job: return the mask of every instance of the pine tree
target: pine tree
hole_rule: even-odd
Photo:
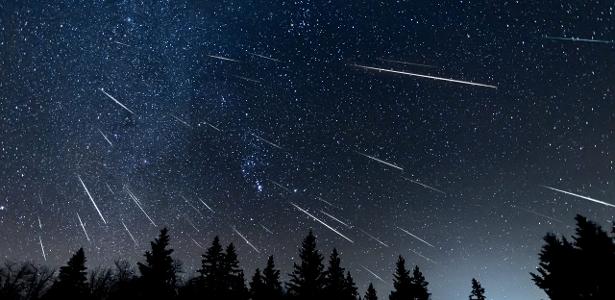
[[[346,277],[344,281],[344,294],[342,298],[342,299],[349,300],[356,300],[359,296],[357,287],[350,273],[351,272],[346,272]]]
[[[293,272],[290,275],[291,278],[288,284],[288,294],[296,299],[307,300],[318,299],[322,294],[324,283],[324,278],[323,271],[324,267],[322,263],[323,259],[316,246],[316,239],[311,230],[303,242],[300,251],[300,257],[301,261],[299,264],[295,263]]]
[[[486,300],[485,293],[485,289],[481,286],[480,282],[473,278],[471,282],[472,286],[472,290],[470,296],[469,295],[469,300]]]
[[[324,274],[325,274],[324,288],[323,290],[326,295],[332,299],[342,299],[346,294],[345,288],[346,284],[344,276],[344,268],[341,267],[341,260],[338,253],[334,247],[330,256],[329,260],[329,264],[327,269]]]
[[[66,266],[61,267],[56,281],[54,283],[48,292],[45,298],[48,299],[86,299],[89,297],[86,268],[85,264],[86,260],[83,248],[80,248],[68,261]]]
[[[408,271],[405,266],[405,259],[400,255],[396,264],[396,270],[394,275],[393,286],[395,288],[391,292],[389,298],[391,300],[402,300],[413,299],[413,285]]]
[[[262,277],[263,275],[263,282],[265,289],[265,294],[266,298],[274,300],[282,298],[283,294],[282,286],[280,280],[280,271],[275,268],[273,256],[269,256],[266,266],[263,270]]]
[[[138,267],[141,274],[141,280],[143,284],[142,291],[145,295],[149,295],[159,298],[169,299],[176,295],[177,281],[177,267],[171,255],[175,250],[168,248],[170,240],[167,228],[163,228],[160,232],[159,237],[151,243],[151,251],[146,251],[145,256],[145,263],[138,262]]]
[[[363,298],[363,300],[378,300],[377,294],[375,289],[374,288],[372,283],[370,283]]]
[[[226,299],[247,299],[249,294],[245,283],[244,275],[243,270],[239,267],[239,263],[236,251],[234,246],[231,242],[226,248],[226,252],[224,256],[224,277],[226,284],[225,291],[226,289]]]
[[[198,272],[200,273],[199,281],[204,294],[213,299],[217,299],[222,297],[224,289],[225,279],[224,277],[225,269],[224,263],[225,257],[222,246],[220,243],[218,236],[216,236],[204,255],[202,255],[202,265]]]
[[[257,268],[254,274],[250,283],[250,291],[251,299],[254,300],[264,300],[268,299],[265,294],[266,293],[265,288],[263,277],[261,274],[260,269]]]
[[[431,297],[427,287],[428,283],[423,275],[420,271],[418,266],[415,266],[411,280],[412,288],[412,293],[413,299],[420,300],[427,300]]]

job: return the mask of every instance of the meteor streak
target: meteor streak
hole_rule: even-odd
[[[38,218],[37,216],[39,228],[42,230],[42,224],[39,216]]]
[[[380,68],[361,65],[355,64],[351,64],[351,66],[368,70],[372,70],[392,73],[411,76],[448,82],[463,84],[496,89],[497,89],[497,86],[467,81],[453,79],[433,76],[414,73],[406,72]]]
[[[356,151],[355,151],[356,153],[373,160],[385,165],[392,167],[401,171],[404,169],[396,165],[385,161],[369,155]]]
[[[203,121],[200,123],[205,124],[214,129],[220,132],[221,132],[221,130],[215,126],[210,123],[206,122],[207,121]]]
[[[587,200],[597,203],[607,206],[611,207],[615,207],[615,205],[589,197],[581,195],[566,191],[555,188],[549,186],[543,185],[541,185],[542,187],[558,192],[573,196]]]
[[[192,226],[195,230],[195,231],[200,232],[199,229],[198,229],[187,215],[184,215],[184,217],[187,223]]]
[[[121,42],[117,41],[114,41],[114,43],[129,47],[133,47],[131,45]]]
[[[232,227],[233,231],[237,234],[252,248],[258,253],[260,253],[260,252],[247,238],[243,235],[233,226]]]
[[[90,193],[85,184],[79,175],[77,175],[78,179],[83,187],[91,202],[98,213],[104,224],[106,224],[107,223],[98,207]]]
[[[123,226],[127,232],[129,236],[133,242],[136,248],[138,245],[138,244],[136,240],[128,228],[122,220],[121,222]]]
[[[380,244],[386,247],[389,247],[389,245],[385,243],[376,237],[370,234],[364,230],[360,228],[358,228],[359,230],[360,231],[366,235],[370,238],[374,240]]]
[[[260,226],[266,231],[271,234],[274,234],[272,231],[263,225],[259,223]]]
[[[108,97],[113,100],[113,101],[124,109],[131,113],[131,114],[135,114],[135,113],[111,95],[106,92],[103,88],[100,88],[98,89]]]
[[[105,183],[106,186],[111,193],[113,196],[114,194],[114,192],[108,183]]]
[[[260,83],[260,81],[258,80],[247,77],[236,75],[232,75],[235,77],[242,80],[251,82],[256,83]]]
[[[582,38],[574,37],[557,37],[544,35],[543,38],[553,40],[563,41],[578,42],[600,43],[607,44],[611,44],[615,43],[615,41],[611,40],[602,40]]]
[[[320,210],[322,214],[323,213],[324,214],[335,221],[336,221],[341,224],[348,228],[352,228],[352,226],[344,222],[332,215],[322,210]]]
[[[215,211],[206,203],[200,198],[197,199],[209,210],[213,213],[215,213]]]
[[[275,181],[271,180],[268,180],[271,182],[276,186],[282,189],[288,193],[291,193],[291,190],[279,183]]]
[[[318,196],[314,196],[317,197],[315,198],[322,202],[332,207],[336,208],[340,210],[342,210],[344,209],[340,207],[336,205],[335,205],[328,201]]]
[[[403,61],[386,59],[382,58],[378,58],[378,60],[386,62],[402,64],[406,65],[422,67],[431,68],[436,68],[436,66],[424,64],[415,63]]]
[[[540,217],[545,218],[558,223],[564,223],[563,221],[546,215],[538,212],[520,207],[515,205],[511,205],[511,207],[518,209],[523,211],[534,215]]]
[[[78,220],[83,231],[88,242],[92,242],[91,241],[84,225],[84,224],[81,219],[79,214],[77,213],[76,212],[78,219]]]
[[[199,248],[204,249],[202,245],[195,240],[195,239],[191,237],[191,239]]]
[[[213,55],[206,55],[208,56],[212,58],[213,58],[221,60],[233,62],[238,63],[241,61],[234,59],[221,56]]]
[[[389,283],[382,279],[379,275],[372,271],[370,269],[363,265],[360,266],[364,269],[374,277],[383,283],[387,285],[391,285]]]
[[[250,53],[251,55],[264,59],[280,63],[283,61],[276,59],[263,55],[254,53]]]
[[[107,143],[111,146],[113,146],[112,142],[111,142],[105,134],[99,129],[98,130],[99,132],[103,137]]]
[[[447,194],[443,191],[436,188],[412,179],[402,176],[401,176],[402,178],[411,182],[415,184],[419,185],[423,187],[439,193],[446,195]]]
[[[43,244],[41,236],[39,236],[39,242],[41,247],[42,255],[45,261],[47,261],[46,256],[45,250]]]
[[[133,201],[143,213],[151,223],[153,226],[158,227],[142,207],[140,202],[138,198],[129,190],[128,186],[124,186],[126,191],[130,197]]]
[[[435,249],[435,246],[426,241],[404,229],[400,227],[396,227],[405,233],[418,240],[431,247],[434,247]]]
[[[408,249],[412,252],[418,256],[434,264],[438,264],[436,262],[429,258],[416,251],[412,249]]]
[[[355,242],[338,231],[334,228],[330,226],[313,215],[306,210],[300,207],[292,202],[289,203],[294,206],[294,207],[308,216],[326,227],[341,237],[345,239],[351,243]]]
[[[259,140],[260,140],[270,145],[279,149],[282,149],[282,147],[268,140],[257,135],[253,133],[250,134]]]
[[[188,123],[177,116],[173,114],[170,114],[171,118],[172,117],[176,120],[184,125],[189,128],[192,128],[192,126]]]
[[[190,201],[182,195],[180,195],[190,207],[191,207],[200,215],[204,217],[200,210],[190,203]]]

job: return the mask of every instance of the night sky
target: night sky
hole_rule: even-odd
[[[545,232],[571,234],[577,212],[606,226],[613,219],[615,122],[615,15],[613,1],[271,1],[168,1],[156,3],[133,1],[6,1],[0,2],[0,256],[14,260],[30,260],[57,268],[80,246],[85,248],[89,267],[110,266],[117,257],[140,262],[150,242],[164,225],[170,228],[175,257],[182,261],[187,276],[199,268],[200,256],[216,234],[226,243],[234,242],[248,276],[272,254],[285,274],[289,272],[302,239],[312,227],[326,257],[334,246],[342,252],[342,263],[354,274],[362,294],[371,281],[383,297],[389,293],[395,259],[400,254],[423,269],[435,299],[466,299],[473,276],[482,282],[490,299],[536,299],[547,297],[530,281]]]

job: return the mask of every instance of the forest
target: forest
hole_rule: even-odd
[[[56,270],[29,262],[19,263],[7,261],[0,267],[0,300],[29,300],[84,299],[88,300],[123,299],[187,299],[261,300],[292,299],[305,300],[309,299],[364,300],[388,299],[393,300],[431,300],[428,282],[418,266],[410,267],[400,255],[395,263],[392,291],[387,295],[378,295],[371,283],[365,291],[359,291],[350,272],[343,267],[340,255],[336,249],[331,250],[327,260],[317,246],[316,236],[310,230],[299,248],[299,262],[295,263],[287,281],[282,279],[280,270],[276,268],[274,259],[271,255],[262,269],[256,269],[247,280],[232,242],[224,247],[217,236],[202,256],[201,265],[193,278],[182,278],[180,265],[173,257],[168,228],[163,228],[144,255],[144,259],[135,266],[128,261],[117,260],[112,268],[99,268],[88,271],[86,256],[83,249],[78,249],[65,265]],[[539,264],[534,272],[528,274],[539,288],[552,300],[575,299],[615,299],[615,226],[609,233],[583,216],[577,215],[575,234],[570,238],[560,237],[553,233],[547,233],[544,238],[544,244],[538,256]],[[485,290],[477,279],[470,278],[468,288],[468,300],[487,300]]]

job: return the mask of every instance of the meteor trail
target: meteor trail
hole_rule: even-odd
[[[317,197],[315,198],[322,202],[332,207],[336,208],[340,210],[342,210],[344,209],[340,207],[336,205],[335,205],[328,201],[318,196],[314,196]]]
[[[344,222],[330,214],[322,210],[320,210],[322,214],[323,213],[324,214],[335,221],[336,221],[341,224],[348,228],[352,228],[352,226]]]
[[[330,226],[313,215],[306,210],[300,207],[292,202],[289,203],[294,206],[294,207],[308,216],[326,227],[341,237],[345,239],[351,243],[355,242],[338,231],[334,228]]]
[[[184,215],[184,217],[187,223],[192,226],[195,230],[195,231],[200,232],[199,229],[198,229],[187,215]]]
[[[121,222],[123,226],[127,232],[129,236],[135,245],[135,247],[139,245],[138,244],[136,240],[128,228],[122,220]]]
[[[259,223],[260,226],[266,231],[271,234],[274,234],[272,231],[263,225]]]
[[[190,207],[192,207],[197,213],[203,217],[204,217],[204,216],[198,208],[191,204],[189,200],[182,195],[180,195]]]
[[[195,239],[191,237],[191,239],[199,248],[204,249],[202,245],[195,240]]]
[[[221,56],[213,55],[206,55],[212,58],[218,59],[221,60],[233,62],[237,63],[241,62],[238,60],[229,58]]]
[[[387,285],[391,285],[389,283],[382,279],[379,275],[372,271],[370,269],[363,265],[360,266],[364,269],[374,277],[383,283]]]
[[[549,186],[543,185],[541,185],[542,187],[558,192],[573,196],[587,200],[597,203],[607,206],[611,207],[615,207],[615,205],[585,196],[566,191],[555,188]]]
[[[436,68],[436,66],[431,65],[423,64],[408,62],[403,61],[386,59],[382,58],[378,58],[378,60],[386,62],[402,64],[406,65],[422,67],[431,68]]]
[[[114,192],[108,183],[105,183],[106,186],[111,193],[113,196],[114,194]]]
[[[278,187],[282,189],[288,193],[291,193],[290,189],[289,189],[281,184],[275,181],[269,179],[270,183],[271,182]]]
[[[221,132],[221,130],[215,126],[210,123],[206,122],[207,121],[203,121],[200,123],[205,124],[214,129],[220,132]]]
[[[283,61],[276,59],[263,55],[254,53],[250,53],[251,55],[264,59],[280,63]]]
[[[78,179],[83,187],[91,202],[98,213],[104,224],[106,224],[107,223],[98,207],[90,193],[85,184],[79,175],[77,175]]]
[[[412,76],[423,78],[436,80],[449,82],[463,84],[496,89],[497,89],[497,86],[478,83],[447,78],[433,76],[414,73],[406,72],[380,68],[361,65],[355,64],[351,64],[351,66],[368,70],[372,70],[386,72]]]
[[[133,201],[143,213],[151,223],[153,226],[158,227],[142,207],[140,202],[138,198],[129,190],[128,186],[124,186],[126,191],[130,197]]]
[[[574,37],[557,37],[544,35],[543,38],[553,40],[563,41],[578,42],[600,43],[605,44],[611,44],[615,43],[615,41],[611,40],[602,40],[590,39]]]
[[[426,241],[415,235],[411,233],[405,229],[402,228],[397,226],[397,228],[404,232],[405,233],[418,240],[431,247],[434,247],[435,249],[435,246]]]
[[[242,80],[251,82],[256,83],[260,83],[260,81],[258,80],[247,77],[236,75],[232,75],[235,77]]]
[[[369,155],[356,151],[355,151],[356,153],[373,160],[385,165],[392,167],[401,171],[404,169],[396,165],[385,161]]]
[[[45,250],[43,245],[41,236],[39,236],[39,242],[41,247],[42,255],[45,261],[47,261],[46,256]]]
[[[370,238],[374,240],[380,244],[386,247],[389,247],[389,245],[385,243],[376,237],[370,234],[364,230],[360,228],[358,228],[359,230]]]
[[[260,253],[260,252],[247,238],[243,235],[233,226],[232,227],[233,231],[237,234],[252,248],[258,253]]]
[[[270,145],[279,149],[282,149],[282,147],[268,140],[257,135],[253,133],[250,134],[259,140],[260,140]]]
[[[84,225],[84,224],[81,219],[79,214],[77,213],[76,212],[78,219],[78,220],[83,231],[88,242],[92,242],[91,241]]]
[[[114,41],[114,43],[129,47],[133,47],[131,45],[121,42],[117,41]]]
[[[37,216],[39,228],[42,230],[42,224],[39,216],[38,218]]]
[[[113,146],[112,142],[111,142],[105,134],[99,129],[98,130],[99,132],[103,137],[107,143],[111,146]]]
[[[207,204],[200,198],[197,199],[209,210],[213,213],[215,213],[215,211]]]
[[[558,223],[564,223],[563,221],[546,215],[538,212],[520,207],[515,205],[511,205],[511,207],[518,209],[523,211],[534,215],[540,217],[545,218]]]
[[[100,88],[98,89],[108,97],[113,100],[113,101],[124,109],[131,113],[131,114],[135,114],[135,113],[123,104],[120,102],[115,98],[106,92],[103,88]]]
[[[408,249],[412,252],[418,256],[434,264],[438,264],[436,262],[429,258],[416,251],[412,249]]]
[[[411,182],[415,184],[419,185],[423,187],[439,193],[446,195],[447,194],[443,191],[431,186],[425,184],[415,180],[413,180],[404,176],[401,176],[402,178]]]
[[[173,114],[170,114],[171,118],[172,117],[176,120],[184,125],[189,128],[192,128],[192,126],[188,123],[177,116]]]

